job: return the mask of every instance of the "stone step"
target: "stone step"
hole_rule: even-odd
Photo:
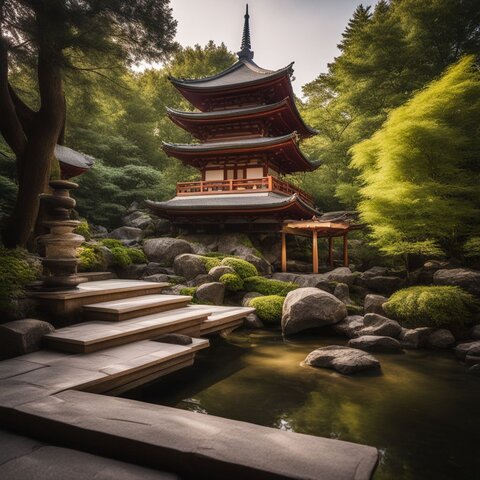
[[[154,338],[167,333],[181,333],[193,336],[200,336],[201,324],[206,321],[210,313],[210,309],[200,308],[192,306],[135,318],[116,323],[97,321],[87,322],[60,329],[44,336],[43,341],[44,346],[49,349],[73,353],[88,353],[136,341]]]
[[[111,280],[90,281],[79,285],[77,289],[58,292],[47,292],[31,291],[27,293],[29,297],[35,299],[41,310],[50,315],[50,318],[81,318],[82,306],[84,305],[111,300],[111,301],[129,298],[151,294],[157,294],[170,285],[167,283],[159,283],[136,280],[110,279]]]
[[[151,294],[125,299],[109,301],[91,304],[82,306],[84,320],[121,321],[129,319],[184,307],[188,305],[192,298],[184,295],[171,295]]]
[[[195,308],[202,308],[210,311],[211,312],[207,320],[201,324],[201,334],[202,336],[236,328],[242,325],[245,317],[251,313],[255,312],[255,309],[250,307],[222,306],[200,305],[195,305]],[[189,308],[194,308],[194,306],[190,306]]]

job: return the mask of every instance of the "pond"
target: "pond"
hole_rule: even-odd
[[[471,480],[480,479],[480,378],[466,373],[465,368],[450,352],[408,351],[402,354],[373,354],[381,361],[382,373],[345,376],[326,369],[317,369],[299,365],[305,356],[316,347],[343,343],[340,339],[309,335],[286,340],[277,332],[239,330],[225,338],[214,339],[210,348],[198,355],[194,366],[166,377],[149,386],[129,393],[129,397],[145,401],[306,434],[333,438],[375,446],[381,451],[381,459],[374,480]]]

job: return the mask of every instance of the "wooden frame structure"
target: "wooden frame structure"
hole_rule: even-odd
[[[328,265],[333,268],[334,238],[341,237],[343,240],[342,248],[343,252],[343,266],[349,266],[348,241],[348,233],[353,230],[357,230],[364,227],[360,224],[353,224],[349,221],[336,220],[332,221],[324,221],[315,217],[311,220],[307,221],[294,221],[288,220],[284,222],[281,232],[281,264],[282,272],[287,272],[287,259],[286,234],[308,237],[312,237],[312,273],[319,273],[318,238],[328,238]]]

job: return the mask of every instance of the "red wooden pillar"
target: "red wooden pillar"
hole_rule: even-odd
[[[312,235],[312,251],[313,269],[313,273],[318,273],[319,268],[318,261],[318,234],[316,230],[313,230]]]
[[[285,232],[281,232],[281,264],[282,272],[286,272],[287,270],[287,261],[286,240],[286,234]]]
[[[333,267],[333,256],[334,252],[333,243],[333,237],[328,237],[328,245],[329,251],[328,258],[329,266],[332,267]]]
[[[348,247],[347,234],[343,235],[343,264],[344,266],[348,266],[349,264]]]

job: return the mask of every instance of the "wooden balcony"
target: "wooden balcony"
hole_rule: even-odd
[[[223,194],[229,194],[274,192],[290,196],[296,194],[305,202],[309,205],[313,206],[314,202],[312,197],[304,191],[294,187],[288,183],[272,176],[252,179],[237,179],[205,181],[187,182],[177,182],[177,196]]]

